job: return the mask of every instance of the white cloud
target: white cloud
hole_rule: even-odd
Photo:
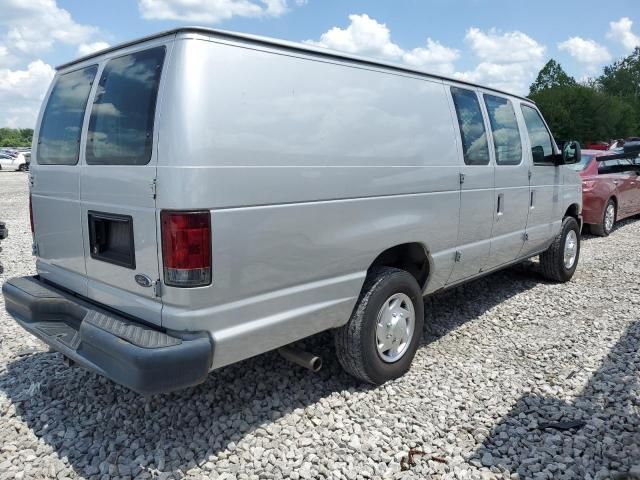
[[[53,68],[41,60],[32,61],[25,70],[0,69],[0,105],[4,105],[0,110],[0,126],[30,128],[34,127],[38,111],[43,98],[55,72]]]
[[[73,19],[67,10],[60,8],[55,0],[0,0],[0,126],[33,127],[43,97],[54,74],[54,69],[42,60],[35,60],[44,52],[59,44],[78,46],[78,54],[89,48],[96,48],[105,44],[94,40],[99,30],[93,26],[80,24]]]
[[[93,53],[107,48],[110,46],[107,42],[101,41],[89,43],[83,43],[78,46],[77,53],[80,56],[85,56]]]
[[[390,59],[399,57],[403,54],[403,50],[397,45],[390,41],[390,31],[386,25],[378,22],[365,14],[361,15],[353,14],[349,16],[350,23],[347,28],[334,27],[320,36],[320,40],[316,42],[310,40],[305,43],[346,52],[383,57]]]
[[[543,66],[546,56],[546,47],[520,31],[502,32],[494,29],[484,32],[476,28],[471,28],[466,32],[465,40],[470,47],[473,54],[482,61],[472,71],[458,72],[454,75],[460,79],[474,82],[511,92],[521,94],[526,93],[530,84],[539,70]]]
[[[13,62],[13,58],[11,54],[9,52],[8,48],[2,44],[0,44],[0,68],[4,66],[6,66]]]
[[[477,28],[472,27],[466,33],[465,40],[469,45],[475,55],[483,61],[503,64],[517,62],[527,62],[541,59],[545,54],[545,47],[527,35],[519,31],[508,32],[502,33],[493,27],[486,33]]]
[[[605,47],[590,39],[585,39],[576,36],[558,44],[558,48],[563,51],[566,51],[579,62],[587,66],[593,70],[598,66],[611,60],[611,55]]]
[[[627,17],[623,17],[618,21],[610,22],[610,29],[606,37],[622,44],[625,49],[630,52],[636,47],[640,47],[640,37],[632,32],[633,21]]]
[[[80,24],[74,21],[68,11],[58,7],[55,0],[2,0],[2,14],[0,18],[0,25],[5,26],[7,30],[4,43],[6,47],[25,53],[34,53],[48,49],[57,41],[68,44],[75,44],[87,41],[98,31],[96,27]]]
[[[289,10],[289,2],[284,0],[155,0],[138,0],[139,10],[143,18],[149,20],[166,20],[183,21],[213,24],[235,17],[259,18],[264,17],[280,17]],[[295,0],[293,5],[300,6],[305,4],[307,0]]]
[[[391,33],[386,24],[381,23],[365,14],[359,15],[353,14],[349,16],[350,23],[346,28],[334,27],[321,35],[319,41],[307,40],[307,44],[328,48],[354,54],[358,54],[375,57],[387,60],[398,61],[438,73],[451,74],[454,70],[454,62],[459,58],[459,51],[449,48],[428,37],[426,47],[417,47],[411,50],[405,50],[391,41]]]
[[[454,70],[454,62],[459,58],[460,54],[458,50],[447,47],[438,42],[428,38],[426,47],[418,47],[404,53],[402,57],[403,61],[408,64],[420,67],[424,67],[443,74],[453,74]]]

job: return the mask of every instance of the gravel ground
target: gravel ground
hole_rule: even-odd
[[[585,237],[579,268],[573,281],[566,285],[548,284],[537,275],[535,263],[493,275],[426,300],[427,326],[411,371],[405,377],[377,388],[358,385],[342,372],[332,355],[330,335],[321,335],[307,342],[324,356],[325,366],[319,374],[310,374],[270,353],[212,373],[205,384],[174,394],[144,398],[91,373],[63,365],[61,357],[21,330],[0,307],[0,478],[155,478],[425,478],[448,479],[523,478],[640,478],[640,287],[638,283],[640,220],[622,222],[608,239]],[[0,279],[34,272],[28,223],[26,175],[0,171],[0,217],[8,222],[10,236],[1,255],[6,268]],[[401,463],[411,447],[420,450],[407,471],[401,471]]]

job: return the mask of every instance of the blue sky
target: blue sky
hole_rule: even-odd
[[[0,0],[0,125],[32,127],[43,95],[53,74],[53,67],[86,52],[180,25],[203,25],[310,43],[402,63],[524,94],[540,67],[550,58],[558,59],[569,73],[580,79],[598,75],[604,65],[631,52],[634,46],[640,45],[640,10],[637,0],[537,0],[258,0],[118,0],[100,1],[74,0]]]

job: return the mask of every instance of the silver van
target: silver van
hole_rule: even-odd
[[[564,165],[580,159],[579,145],[570,142],[560,153],[534,102],[522,97],[401,66],[292,43],[202,28],[180,28],[105,50],[59,67],[43,105],[35,133],[30,180],[32,226],[38,276],[11,279],[2,286],[7,311],[27,330],[76,363],[141,393],[165,392],[201,383],[210,371],[328,330],[335,332],[336,355],[346,371],[363,381],[379,384],[402,375],[409,368],[423,330],[425,296],[539,255],[543,274],[553,281],[569,281],[576,268],[580,251],[581,185],[576,173]],[[305,364],[304,354],[288,349],[289,356]]]

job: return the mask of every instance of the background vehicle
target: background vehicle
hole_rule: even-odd
[[[609,150],[610,146],[609,142],[602,141],[598,141],[596,142],[589,142],[585,145],[585,149],[596,150]]]
[[[640,213],[640,159],[635,152],[624,154],[616,154],[593,150],[583,150],[581,162],[571,167],[579,171],[582,179],[583,191],[583,215],[584,221],[592,233],[602,236],[610,235],[616,221]]]
[[[529,99],[400,66],[331,52],[324,49],[207,29],[185,28],[109,49],[59,68],[40,115],[34,138],[31,193],[38,276],[13,279],[3,285],[7,309],[23,327],[74,361],[140,392],[168,391],[202,382],[208,371],[283,346],[325,330],[335,331],[337,355],[345,370],[364,381],[379,384],[403,374],[409,368],[423,330],[423,296],[450,287],[540,254],[543,274],[553,281],[569,281],[578,265],[581,197],[579,176],[563,164],[579,159],[579,146],[570,141],[560,154],[539,111]]]
[[[630,148],[637,148],[640,144],[640,137],[629,137],[625,139],[620,139],[613,141],[609,147],[609,149],[621,153],[623,152],[625,147]]]
[[[26,157],[24,153],[20,152],[14,152],[10,153],[0,153],[0,169],[7,170],[25,171],[28,170],[29,164]]]
[[[5,223],[1,221],[0,222],[0,242],[1,244],[2,240],[6,239],[8,235],[8,230]],[[1,261],[0,262],[0,273],[3,273],[3,267]],[[2,248],[0,245],[0,253],[2,252]]]

